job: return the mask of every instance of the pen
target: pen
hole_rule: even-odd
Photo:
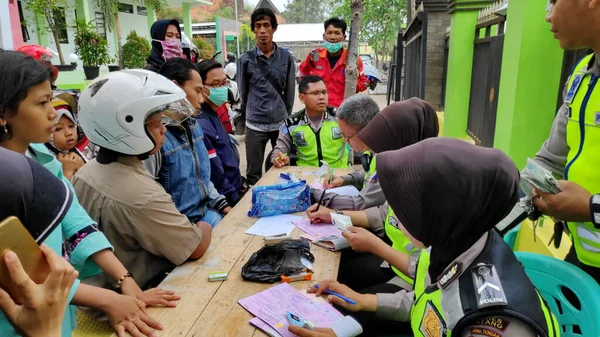
[[[281,160],[281,159],[279,156],[274,159],[277,161]],[[287,156],[287,153],[283,153],[282,156]]]
[[[323,292],[337,297],[345,301],[350,304],[354,305],[358,304],[356,302],[336,292],[335,292],[328,289]],[[313,286],[317,289],[319,289],[318,283]]]

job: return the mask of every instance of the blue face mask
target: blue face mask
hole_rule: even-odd
[[[326,41],[324,41],[324,46],[327,50],[327,51],[331,53],[335,53],[339,51],[343,47],[343,43],[341,42],[333,43]]]
[[[227,101],[228,97],[228,87],[224,86],[225,87],[215,88],[210,88],[210,93],[208,97],[209,100],[214,104],[218,106],[222,105]]]

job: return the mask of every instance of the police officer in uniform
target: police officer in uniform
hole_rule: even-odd
[[[335,296],[329,296],[328,300],[343,309],[354,312],[352,317],[360,324],[365,336],[390,335],[386,322],[408,321],[415,337],[445,336],[552,337],[561,335],[558,323],[520,265],[510,248],[494,230],[495,224],[508,214],[519,197],[519,173],[513,162],[500,150],[478,147],[456,139],[442,138],[431,138],[402,149],[379,154],[377,168],[383,192],[401,224],[401,230],[421,251],[417,259],[397,252],[385,260],[392,261],[401,270],[415,276],[414,292],[403,290],[397,293],[359,294],[333,280],[320,282],[318,289],[312,287],[309,291],[320,295],[326,290],[332,290],[357,302],[353,305]],[[310,332],[293,328],[289,329],[301,336],[328,336],[347,337],[359,335],[361,329],[350,331],[336,325],[331,328]],[[344,327],[352,327],[351,322],[346,317]]]
[[[555,177],[564,177],[559,183],[564,191],[555,195],[537,191],[533,201],[534,206],[545,214],[566,222],[573,244],[565,260],[578,266],[600,282],[600,195],[595,193],[600,193],[600,172],[597,166],[600,155],[600,88],[598,84],[600,72],[600,0],[551,0],[548,7],[547,21],[551,24],[551,29],[563,49],[592,48],[595,53],[588,55],[577,64],[568,82],[564,99],[564,104],[556,116],[549,137],[537,154],[534,160],[552,172]],[[558,222],[555,241],[562,235],[562,223]]]
[[[306,76],[299,83],[299,100],[305,104],[305,108],[284,121],[281,127],[275,147],[270,157],[271,163],[278,168],[291,164],[299,166],[318,167],[325,161],[331,168],[349,168],[349,147],[345,142],[333,110],[327,106],[328,91],[322,78],[315,76]]]

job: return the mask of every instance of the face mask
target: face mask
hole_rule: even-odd
[[[324,43],[324,47],[326,48],[328,52],[333,53],[335,53],[339,51],[343,47],[343,43],[341,42],[333,43],[326,41]]]
[[[218,106],[220,106],[224,104],[227,100],[228,96],[228,87],[224,86],[226,87],[214,88],[210,88],[210,93],[208,97],[209,100],[214,104]]]
[[[153,41],[159,42],[162,46],[163,52],[162,56],[165,61],[174,58],[179,58],[183,57],[183,50],[181,46],[181,41],[177,39],[169,39],[164,41],[158,40]]]

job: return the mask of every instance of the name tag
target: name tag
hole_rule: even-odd
[[[595,112],[594,119],[594,123],[596,124],[600,124],[600,112]]]

